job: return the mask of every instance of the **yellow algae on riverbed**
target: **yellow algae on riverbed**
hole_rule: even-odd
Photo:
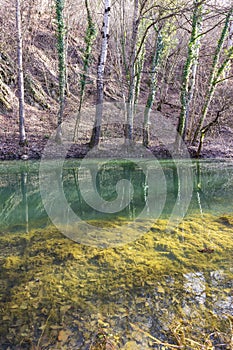
[[[214,216],[207,214],[202,216],[191,216],[184,219],[177,228],[167,229],[167,221],[162,219],[150,224],[147,232],[131,243],[106,249],[78,244],[60,234],[55,228],[51,226],[26,233],[21,232],[12,234],[6,232],[0,236],[1,252],[0,266],[1,274],[0,292],[1,298],[0,306],[3,320],[0,324],[1,340],[3,345],[5,339],[13,345],[22,344],[25,348],[32,349],[37,346],[43,350],[43,343],[51,349],[57,349],[62,345],[62,349],[83,349],[90,348],[97,333],[102,329],[104,339],[122,350],[135,342],[139,348],[151,349],[158,340],[163,344],[181,345],[194,349],[202,349],[208,343],[223,342],[230,350],[232,320],[233,234],[233,216]],[[122,221],[103,224],[110,230]],[[59,338],[61,331],[68,337]],[[140,331],[135,332],[135,327],[139,327]],[[203,327],[199,324],[203,319]]]

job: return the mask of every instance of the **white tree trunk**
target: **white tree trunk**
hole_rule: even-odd
[[[95,122],[90,143],[91,148],[98,145],[100,136],[102,119],[103,110],[104,84],[104,74],[107,55],[108,50],[109,34],[110,11],[111,9],[111,0],[105,0],[105,6],[103,22],[102,31],[102,39],[101,50],[97,70],[97,96],[96,107]]]
[[[139,20],[139,2],[140,1],[136,0],[134,2],[134,7],[133,24],[131,42],[131,48],[130,59],[129,66],[130,64],[129,71],[130,77],[128,94],[127,105],[127,115],[125,129],[125,140],[126,144],[130,144],[132,142],[133,136],[133,126],[135,106],[134,104],[135,100],[135,86],[136,82],[135,71],[135,65],[137,45],[138,30]]]
[[[24,100],[24,77],[23,73],[22,46],[22,39],[21,18],[21,5],[20,0],[16,0],[16,16],[17,38],[17,50],[18,72],[18,89],[19,111],[19,128],[20,138],[19,143],[21,146],[25,146],[27,142],[26,138],[25,125],[25,121]]]

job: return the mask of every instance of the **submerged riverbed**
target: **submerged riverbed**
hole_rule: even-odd
[[[133,161],[90,162],[84,166],[79,162],[67,161],[63,166],[62,177],[57,170],[58,166],[43,168],[43,177],[39,171],[39,163],[0,163],[1,193],[0,252],[0,344],[2,349],[78,349],[82,350],[117,349],[131,350],[144,349],[232,349],[233,289],[233,164],[224,162],[178,163],[165,161],[158,164],[143,161],[135,166]],[[61,187],[71,209],[67,212],[58,201]],[[123,177],[134,186],[134,191],[125,183],[121,183],[123,190],[116,191],[116,185]],[[98,197],[91,203],[94,182]],[[107,206],[105,201],[118,203],[115,207]],[[74,222],[70,212],[75,213],[78,223]]]

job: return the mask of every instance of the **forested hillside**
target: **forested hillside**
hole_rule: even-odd
[[[232,115],[233,75],[232,67],[233,51],[233,6],[231,1],[197,0],[133,0],[102,1],[44,0],[2,0],[0,12],[1,29],[0,37],[0,159],[39,158],[49,137],[56,128],[56,143],[62,143],[66,126],[61,123],[70,119],[74,120],[71,132],[74,146],[69,156],[83,157],[89,148],[108,141],[114,135],[123,140],[127,146],[135,142],[142,144],[156,153],[163,148],[161,139],[156,134],[166,122],[173,126],[179,135],[170,140],[178,154],[183,140],[193,156],[232,157],[233,133]],[[103,105],[106,102],[112,103],[114,112],[108,120]],[[118,102],[123,113],[120,119],[117,109]]]

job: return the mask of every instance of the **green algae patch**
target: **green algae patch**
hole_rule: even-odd
[[[113,345],[117,349],[147,349],[164,348],[205,349],[218,348],[217,344],[224,344],[225,349],[230,349],[232,320],[233,240],[232,217],[228,215],[219,217],[207,214],[200,216],[191,216],[184,219],[178,227],[168,231],[168,221],[160,219],[154,222],[148,222],[148,231],[135,241],[107,249],[79,244],[65,237],[52,226],[42,229],[32,230],[28,233],[2,233],[0,239],[1,248],[0,265],[0,305],[2,317],[0,324],[0,343],[2,347],[11,344],[12,349],[26,348],[31,349],[98,349],[97,345],[105,349]],[[90,221],[108,230],[111,238],[111,228],[123,224],[127,234],[126,220],[118,218],[115,222]],[[143,220],[137,223],[139,227],[144,224]]]

